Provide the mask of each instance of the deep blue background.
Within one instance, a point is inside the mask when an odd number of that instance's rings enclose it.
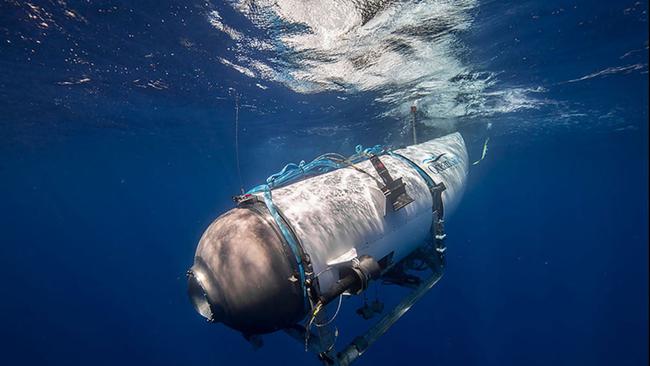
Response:
[[[35,2],[50,12],[61,30],[45,32],[27,19],[24,4],[0,3],[0,284],[0,364],[59,364],[63,365],[318,364],[282,333],[265,338],[266,346],[255,352],[238,334],[222,326],[206,324],[193,310],[185,294],[185,275],[201,233],[211,220],[232,206],[229,198],[240,187],[234,166],[232,86],[242,94],[242,161],[244,185],[251,187],[289,161],[305,160],[325,151],[352,152],[354,144],[383,142],[403,122],[374,117],[384,108],[372,102],[372,95],[351,95],[343,102],[334,94],[298,95],[275,83],[262,92],[253,81],[219,64],[214,57],[226,51],[227,42],[207,26],[201,4],[154,2],[69,3],[87,22],[66,19],[55,3]],[[464,36],[469,51],[464,60],[480,69],[499,71],[502,85],[543,85],[550,107],[458,121],[474,160],[479,156],[485,134],[484,122],[492,122],[488,158],[470,170],[466,193],[456,214],[448,221],[448,269],[443,280],[361,359],[359,365],[407,363],[433,365],[508,365],[539,364],[645,365],[648,361],[648,147],[647,2],[616,4],[582,1],[568,6],[557,2],[483,2],[472,31]],[[361,321],[351,314],[360,301],[348,300],[338,323],[348,336]],[[644,64],[642,71],[614,73],[574,83],[565,82],[611,67]],[[68,63],[71,47],[85,52],[94,65]],[[163,80],[169,88],[161,90],[134,86],[133,80]],[[91,83],[69,86],[56,83],[90,76]],[[178,46],[178,37],[191,39],[196,46],[189,49]],[[232,21],[245,29],[246,23],[231,13]],[[395,301],[399,290],[384,294]]]

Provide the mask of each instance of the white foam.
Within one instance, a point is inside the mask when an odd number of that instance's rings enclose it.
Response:
[[[478,114],[506,113],[527,108],[538,108],[543,101],[532,97],[536,89],[524,88],[496,89],[496,75],[488,72],[478,72],[461,60],[461,56],[467,52],[458,35],[472,28],[472,11],[477,5],[477,0],[417,0],[400,2],[384,0],[232,0],[231,5],[265,33],[274,35],[272,39],[264,40],[247,37],[224,24],[223,20],[216,11],[209,12],[208,19],[213,26],[237,42],[240,64],[222,62],[249,76],[282,83],[299,93],[313,93],[325,91],[359,92],[372,91],[379,95],[377,100],[389,106],[387,115],[408,115],[411,105],[418,102],[418,109],[430,116],[449,118]],[[275,51],[277,60],[263,59],[252,50],[271,49]]]
[[[232,39],[236,41],[240,40],[244,38],[243,34],[232,28],[226,25],[222,22],[222,18],[218,11],[214,10],[208,13],[208,21],[213,27],[229,36]]]
[[[219,59],[221,63],[227,66],[229,66],[243,74],[252,78],[256,78],[256,74],[251,70],[243,66],[239,65],[236,64],[224,58],[219,57]]]

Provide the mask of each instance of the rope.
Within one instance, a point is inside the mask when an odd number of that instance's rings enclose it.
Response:
[[[309,176],[323,174],[335,170],[347,167],[352,168],[369,176],[379,184],[382,184],[375,177],[354,165],[372,155],[380,155],[386,151],[382,146],[378,145],[364,149],[361,145],[357,145],[355,149],[355,154],[347,158],[339,154],[333,153],[322,154],[307,164],[303,160],[299,164],[291,163],[287,164],[282,170],[268,177],[265,184],[259,185],[249,190],[249,194],[262,192],[268,189],[275,189]]]
[[[323,327],[328,325],[334,321],[339,313],[341,307],[343,295],[340,295],[336,311],[332,318],[327,321],[328,322],[322,323],[313,323],[318,327]]]
[[[337,307],[335,313],[331,319],[324,323],[316,323],[315,321],[317,316],[320,312],[324,306],[324,304],[320,302],[317,303],[312,312],[311,318],[307,325],[305,333],[305,351],[308,351],[309,347],[309,340],[310,338],[312,325],[316,325],[316,327],[324,327],[330,324],[335,320],[339,313],[341,308],[342,301],[343,295],[340,295]],[[335,338],[332,344],[328,348],[325,352],[329,352],[333,347],[338,337],[338,329],[336,329],[335,334]]]
[[[323,303],[319,301],[312,311],[312,314],[309,322],[306,328],[305,337],[305,351],[308,351],[309,340],[311,331],[312,324],[313,324],[316,318],[316,317],[322,308],[323,307]]]
[[[239,95],[235,93],[235,142],[236,164],[241,193],[244,194],[243,182],[242,178],[240,165],[239,148]]]
[[[417,121],[416,118],[417,108],[414,104],[412,107],[411,105],[412,123],[412,131],[413,143],[414,145],[417,144],[417,136],[416,125]]]

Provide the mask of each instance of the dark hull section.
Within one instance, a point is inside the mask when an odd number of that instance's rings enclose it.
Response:
[[[303,292],[297,277],[296,265],[292,254],[284,243],[281,235],[269,215],[261,209],[252,208],[236,208],[223,215],[213,222],[203,235],[197,249],[194,264],[188,273],[190,297],[197,311],[210,321],[221,322],[247,335],[267,333],[288,327],[301,320],[305,314]]]

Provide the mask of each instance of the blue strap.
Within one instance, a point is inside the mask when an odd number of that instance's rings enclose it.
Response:
[[[297,264],[299,275],[300,284],[303,292],[303,298],[307,309],[309,304],[307,294],[304,265],[302,260],[301,251],[293,232],[289,228],[283,218],[282,218],[273,202],[270,188],[266,184],[266,189],[264,189],[264,201],[269,211],[280,230],[283,237],[290,248],[293,254]]]
[[[405,162],[415,169],[419,174],[425,181],[431,193],[436,189],[436,185],[432,178],[421,168],[415,163],[409,159],[400,154],[390,151],[389,150],[388,154],[397,158]]]
[[[304,264],[302,260],[301,251],[298,241],[286,222],[280,214],[272,199],[272,189],[278,188],[309,176],[317,175],[340,169],[365,159],[370,155],[380,155],[386,151],[381,145],[376,145],[372,147],[364,149],[361,145],[357,145],[355,149],[355,154],[347,158],[337,154],[325,154],[320,156],[308,163],[302,161],[298,164],[291,163],[286,165],[280,172],[273,174],[267,178],[266,183],[253,187],[246,194],[263,193],[264,202],[295,258],[298,268],[300,284],[302,289],[306,308],[310,307],[307,295],[306,278]]]

